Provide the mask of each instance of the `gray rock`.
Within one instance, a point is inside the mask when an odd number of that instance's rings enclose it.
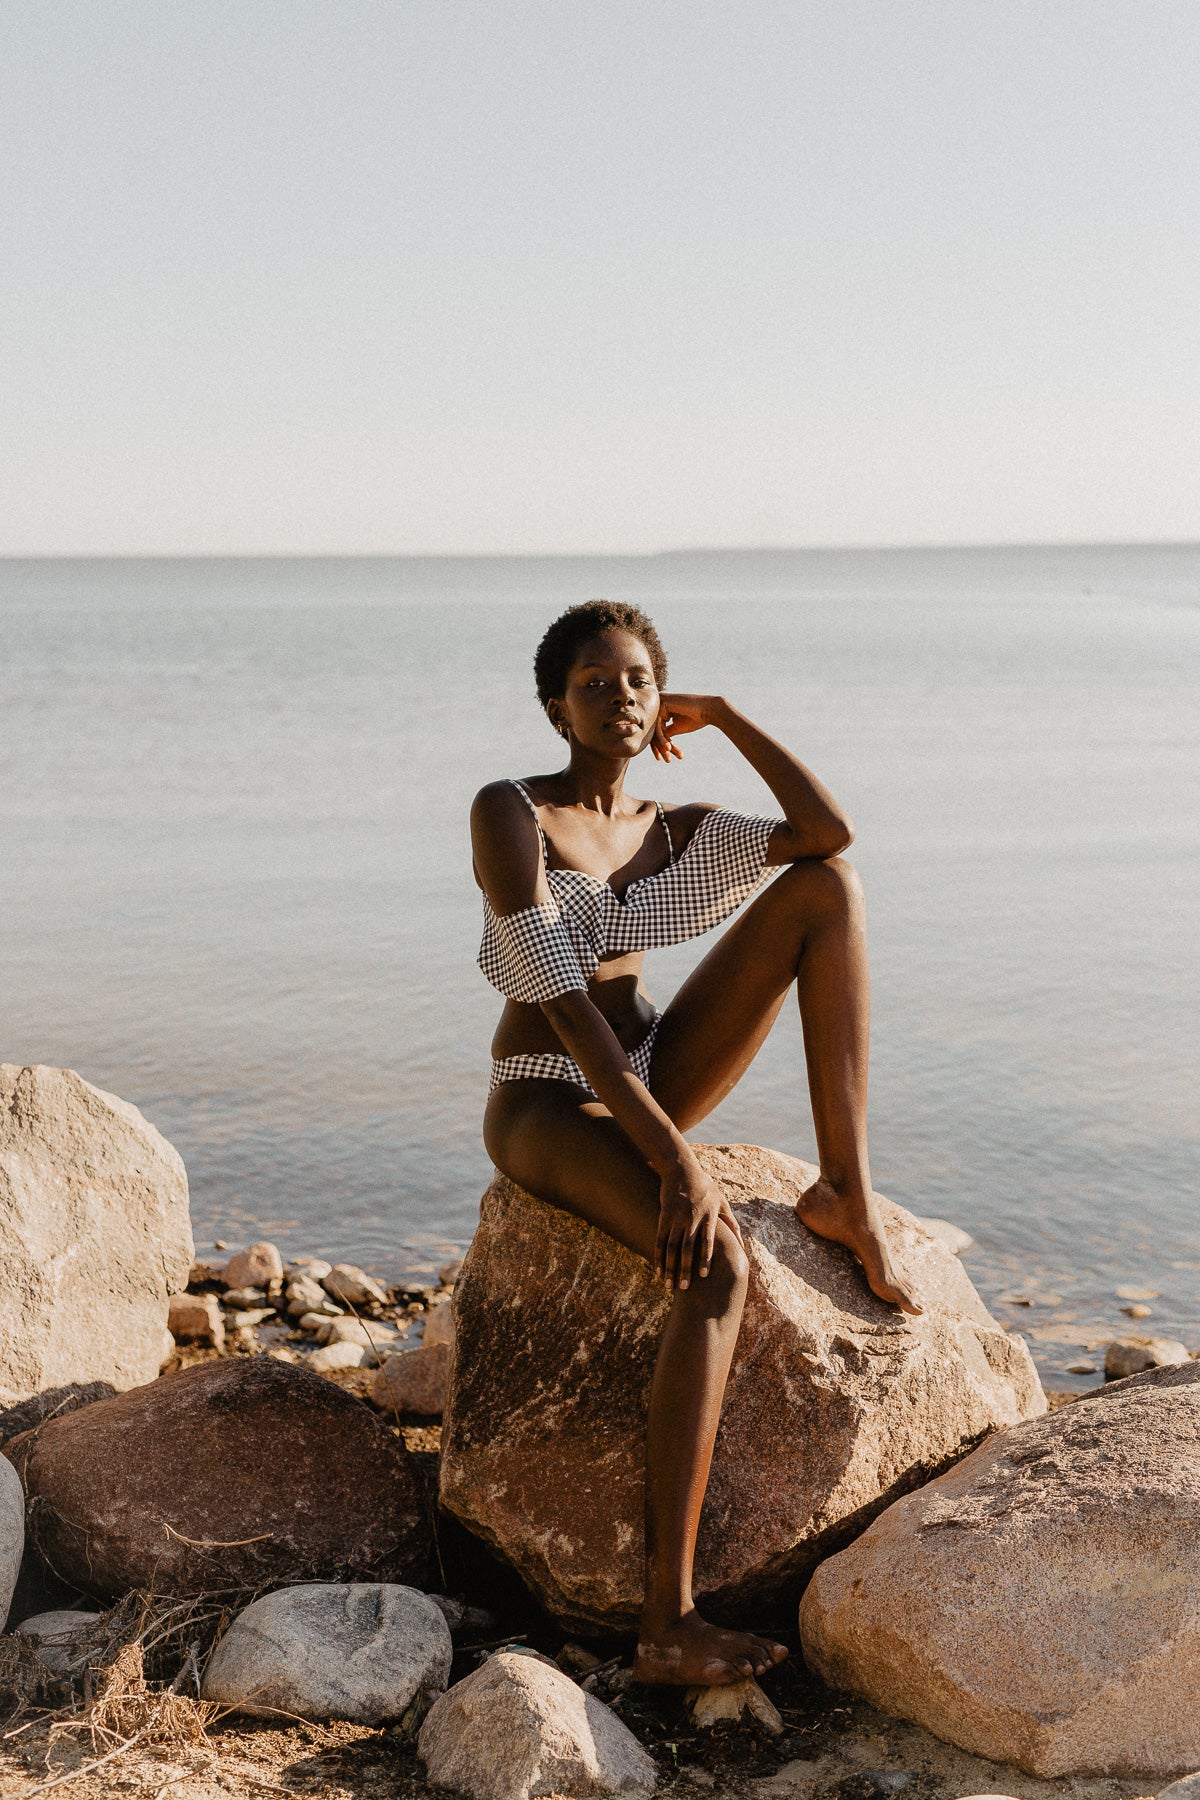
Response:
[[[445,1286],[453,1286],[461,1273],[464,1259],[460,1256],[439,1267],[437,1272],[439,1281]]]
[[[551,1794],[579,1797],[653,1792],[658,1774],[653,1760],[625,1725],[595,1696],[585,1693],[560,1670],[532,1657],[501,1651],[437,1700],[421,1728],[417,1748],[431,1782],[469,1796],[471,1800],[528,1800]]]
[[[332,1265],[322,1259],[305,1255],[294,1257],[290,1266],[298,1272],[317,1282],[321,1281],[326,1276],[331,1273]]]
[[[261,1308],[266,1300],[266,1293],[264,1288],[249,1286],[227,1290],[220,1298],[227,1308],[246,1310]]]
[[[1179,1366],[1191,1359],[1187,1348],[1178,1341],[1155,1337],[1130,1336],[1114,1340],[1107,1348],[1105,1358],[1105,1375],[1108,1380],[1120,1379],[1158,1367]]]
[[[12,1464],[4,1457],[0,1457],[0,1628],[6,1620],[23,1558],[25,1537],[25,1495],[21,1480]]]
[[[305,1366],[316,1373],[324,1375],[339,1370],[358,1368],[372,1365],[375,1359],[372,1352],[361,1344],[349,1342],[340,1342],[319,1347],[307,1358]]]
[[[1200,1771],[1185,1776],[1174,1782],[1159,1794],[1158,1800],[1200,1800]]]
[[[354,1265],[340,1264],[334,1266],[321,1282],[326,1293],[335,1300],[352,1305],[365,1305],[373,1303],[386,1304],[388,1297],[386,1290],[377,1282]]]
[[[288,1297],[288,1310],[298,1318],[302,1312],[326,1312],[329,1298],[320,1283],[314,1282],[308,1274],[294,1274],[284,1291]]]
[[[271,1283],[283,1278],[283,1265],[279,1250],[273,1243],[262,1241],[231,1257],[224,1271],[222,1279],[228,1289],[256,1288],[265,1290]]]
[[[160,1370],[169,1296],[185,1288],[194,1256],[185,1170],[176,1151],[133,1106],[90,1085],[70,1070],[0,1064],[0,1252],[7,1329],[0,1333],[0,1408],[50,1389],[104,1380],[120,1391],[152,1381]]]
[[[252,1603],[236,1618],[218,1644],[204,1675],[202,1697],[260,1717],[281,1711],[312,1720],[338,1718],[372,1726],[400,1718],[421,1689],[429,1693],[442,1693],[448,1680],[453,1652],[449,1628],[437,1605],[414,1588],[389,1584],[307,1584],[279,1590]]]
[[[58,1674],[73,1675],[81,1671],[87,1664],[88,1647],[85,1641],[92,1626],[104,1616],[98,1612],[61,1610],[40,1614],[26,1619],[16,1627],[16,1633],[32,1638],[44,1664]]]
[[[357,1318],[344,1316],[336,1319],[322,1320],[317,1329],[318,1340],[321,1344],[354,1343],[369,1349],[381,1349],[397,1342],[401,1334],[394,1328],[372,1321],[364,1321]]]

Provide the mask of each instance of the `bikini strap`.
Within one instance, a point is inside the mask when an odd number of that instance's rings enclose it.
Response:
[[[658,818],[662,826],[667,839],[669,856],[669,862],[674,864],[675,858],[674,846],[665,812],[661,802],[656,800],[655,802]]]
[[[510,778],[511,785],[517,790],[530,810],[540,840],[545,867],[549,868],[549,861],[548,844],[535,807],[527,790],[521,781],[515,778]]]

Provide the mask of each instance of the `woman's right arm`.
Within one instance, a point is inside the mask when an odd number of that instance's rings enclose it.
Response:
[[[692,1149],[637,1076],[611,1027],[580,984],[540,1001],[540,1007],[569,1055],[578,1063],[594,1091],[660,1179],[660,1219],[654,1271],[671,1285],[686,1287],[693,1273],[707,1276],[719,1217],[741,1237],[732,1214],[701,1168]],[[509,783],[495,783],[481,790],[474,803],[471,818],[475,875],[499,918],[552,902],[534,821],[524,801]]]

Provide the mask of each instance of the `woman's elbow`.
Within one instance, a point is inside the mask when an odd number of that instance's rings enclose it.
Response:
[[[813,833],[802,854],[813,859],[825,861],[844,853],[853,843],[855,834],[852,821],[844,815],[838,815]]]

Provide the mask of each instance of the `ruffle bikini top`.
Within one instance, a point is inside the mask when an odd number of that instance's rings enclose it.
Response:
[[[534,1005],[569,991],[585,988],[603,956],[674,945],[711,929],[730,915],[764,879],[769,838],[781,820],[719,809],[703,815],[684,851],[655,873],[633,881],[620,899],[606,881],[580,870],[550,868],[547,843],[530,796],[520,781],[514,781],[537,825],[551,900],[499,917],[484,894],[484,934],[477,962],[488,980],[508,998]]]

